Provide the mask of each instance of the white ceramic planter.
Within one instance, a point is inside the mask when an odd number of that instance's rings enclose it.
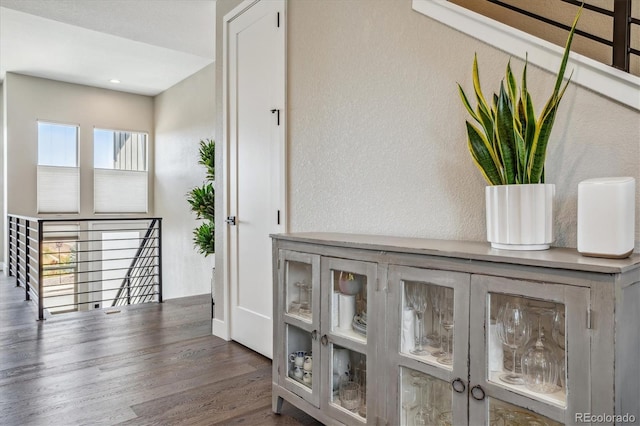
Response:
[[[486,200],[487,238],[493,248],[512,250],[544,250],[549,248],[554,239],[553,234],[553,202],[555,194],[555,184],[523,184],[521,185],[505,185],[487,186],[485,192]]]

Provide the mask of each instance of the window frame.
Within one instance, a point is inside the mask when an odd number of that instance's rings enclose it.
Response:
[[[80,163],[81,153],[80,154],[81,144],[81,126],[77,123],[58,122],[53,120],[36,119],[36,210],[38,214],[47,215],[57,215],[61,214],[76,215],[80,213],[81,203]],[[40,151],[40,124],[69,127],[75,128],[75,166],[48,165],[41,164]],[[77,197],[72,208],[66,209],[65,208],[52,210],[43,208],[43,204],[46,204],[41,197],[41,174],[47,170],[66,170],[67,172],[74,170],[76,175],[75,177],[76,185],[75,190]]]
[[[93,126],[92,144],[93,152],[92,167],[94,180],[93,187],[93,213],[96,215],[130,215],[149,214],[150,207],[149,198],[150,184],[149,180],[150,172],[150,132],[148,131],[117,129],[105,127]],[[144,170],[140,170],[98,167],[96,165],[96,131],[120,133],[127,133],[144,135]],[[132,176],[137,174],[144,175],[145,186],[144,193],[144,208],[138,211],[128,210],[115,210],[105,209],[103,205],[98,199],[99,192],[96,189],[98,179],[97,175],[102,175],[103,179],[107,175],[112,175],[111,179],[120,175],[121,178],[126,175]]]
[[[502,23],[444,0],[412,0],[412,9],[457,30],[506,52],[512,56],[524,60],[527,53],[529,63],[556,74],[564,48]],[[574,69],[572,82],[634,109],[640,112],[640,78],[577,53],[571,52],[567,66],[568,70]]]

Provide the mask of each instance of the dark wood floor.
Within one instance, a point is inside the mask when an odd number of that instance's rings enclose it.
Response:
[[[122,308],[58,315],[38,323],[35,308],[24,300],[24,291],[0,274],[0,425],[189,425],[241,424],[246,425],[318,425],[313,419],[285,402],[282,416],[271,413],[271,361],[239,344],[224,341],[211,335],[209,296],[168,300],[162,304],[148,304]]]

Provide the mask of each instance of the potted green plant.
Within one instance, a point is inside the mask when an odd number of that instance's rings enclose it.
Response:
[[[490,103],[486,100],[481,88],[478,67],[477,54],[474,58],[472,74],[474,93],[477,104],[475,110],[462,87],[458,84],[459,93],[463,104],[475,122],[466,121],[468,148],[475,163],[488,183],[486,189],[487,237],[493,248],[523,250],[538,250],[547,249],[553,241],[553,199],[555,195],[555,184],[545,184],[544,171],[547,146],[558,108],[571,77],[563,84],[569,53],[578,20],[582,10],[582,6],[576,16],[568,36],[553,91],[539,115],[535,113],[532,98],[527,88],[527,59],[524,66],[520,89],[508,62],[505,77],[501,82],[498,95],[494,93]]]
[[[200,140],[199,157],[198,163],[206,167],[206,176],[205,181],[201,186],[193,188],[187,195],[187,199],[192,211],[196,214],[196,218],[203,221],[199,226],[194,229],[193,234],[194,245],[200,254],[207,256],[215,252],[215,236],[214,213],[215,193],[213,184],[215,176],[215,141],[208,139]]]

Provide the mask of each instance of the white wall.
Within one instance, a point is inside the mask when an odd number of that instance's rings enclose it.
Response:
[[[211,292],[211,279],[214,256],[205,257],[197,253],[193,245],[193,229],[198,225],[194,215],[190,210],[186,198],[187,192],[195,186],[201,185],[205,177],[205,167],[198,165],[199,140],[214,137],[215,127],[215,64],[211,64],[195,74],[155,97],[156,146],[155,157],[156,172],[155,179],[155,211],[157,216],[163,217],[163,273],[164,295],[167,299],[207,293]]]
[[[413,11],[410,1],[310,0],[288,2],[288,89],[289,207],[290,231],[336,231],[485,241],[484,181],[467,152],[464,121],[468,117],[459,99],[456,82],[471,91],[471,69],[474,52],[478,53],[481,79],[485,93],[497,90],[509,57],[502,52]],[[607,176],[633,176],[638,182],[637,209],[640,213],[640,113],[572,84],[562,102],[549,146],[545,179],[557,187],[556,246],[576,247],[577,185],[583,179]],[[539,112],[553,87],[554,75],[531,66],[528,70],[528,86]],[[640,238],[640,217],[638,213],[636,220],[636,249]],[[512,64],[519,79],[522,62],[513,59]]]
[[[4,125],[5,121],[4,92],[4,85],[0,83],[0,195],[1,205],[0,212],[3,218],[7,217],[5,194],[4,187],[5,177],[4,170],[5,172],[4,155],[4,140],[6,127]],[[4,270],[4,255],[6,248],[5,235],[6,219],[1,219],[0,222],[0,267]]]
[[[36,183],[37,173],[37,120],[41,120],[80,125],[79,148],[79,156],[81,191],[81,217],[91,217],[93,213],[93,128],[140,131],[149,133],[149,158],[153,157],[153,99],[150,97],[66,83],[11,73],[7,73],[4,85],[6,100],[6,144],[7,166],[6,175],[7,207],[8,213],[35,216],[37,211]],[[150,177],[149,188],[149,214],[153,214],[153,182]],[[153,176],[153,166],[150,162],[149,177]]]

